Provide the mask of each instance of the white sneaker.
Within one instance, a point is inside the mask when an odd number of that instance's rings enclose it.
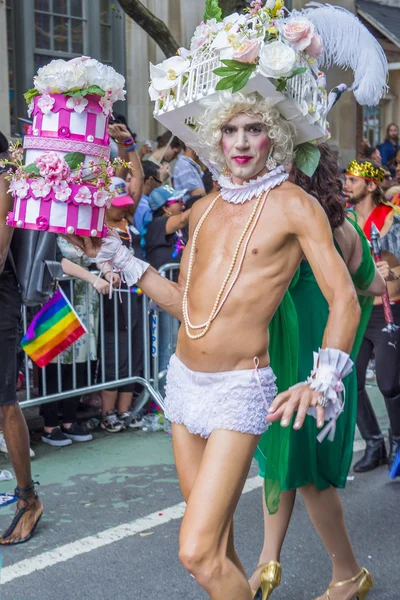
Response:
[[[3,433],[0,433],[0,452],[2,452],[8,455],[8,450],[4,437]],[[29,452],[30,450],[30,456],[31,458],[35,457],[35,453],[30,447]]]

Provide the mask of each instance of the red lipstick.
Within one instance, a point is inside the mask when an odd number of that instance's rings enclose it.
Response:
[[[249,156],[237,156],[235,157],[234,158],[235,162],[236,162],[239,164],[244,164],[248,162],[253,158]]]

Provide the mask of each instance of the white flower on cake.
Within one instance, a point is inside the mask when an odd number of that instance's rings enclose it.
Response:
[[[54,191],[56,200],[63,202],[66,202],[69,198],[72,192],[72,191],[67,182],[66,181],[62,181],[52,186]]]
[[[103,189],[99,189],[101,190],[96,191],[93,195],[94,204],[99,207],[103,207],[107,205],[107,207],[109,207],[111,203],[112,197],[110,193]]]
[[[45,178],[41,177],[40,178],[33,180],[30,185],[31,189],[33,192],[36,198],[43,198],[47,196],[50,192],[51,190],[51,185]]]
[[[119,74],[110,66],[105,65],[94,59],[88,59],[83,63],[84,65],[89,86],[97,86],[106,92],[111,92],[112,98],[110,98],[113,102],[117,100],[124,100],[125,93],[124,89],[125,82],[125,78]]]
[[[259,67],[262,74],[267,77],[277,78],[290,75],[295,66],[296,60],[296,52],[289,46],[280,41],[275,41],[269,44],[265,44],[260,51]]]
[[[39,99],[37,103],[40,109],[43,114],[47,114],[50,113],[55,102],[55,99],[47,94],[43,94]]]
[[[92,195],[90,189],[86,186],[82,186],[74,198],[77,203],[90,204],[91,204]]]
[[[178,84],[179,76],[186,72],[190,66],[190,61],[184,59],[179,56],[174,56],[157,65],[150,64],[150,73],[152,80],[152,86],[157,92],[161,92],[172,89]]]
[[[70,91],[76,91],[88,87],[88,81],[85,68],[83,62],[77,62],[65,61],[60,59],[51,61],[48,65],[42,67],[38,70],[38,74],[34,78],[34,87],[41,93],[62,93]]]
[[[15,178],[10,181],[9,191],[16,195],[19,199],[24,199],[28,193],[30,187],[28,182],[24,179],[15,179]]]
[[[66,103],[67,108],[73,109],[74,111],[78,113],[82,113],[85,109],[88,103],[88,100],[84,97],[80,95],[78,96],[69,97]]]

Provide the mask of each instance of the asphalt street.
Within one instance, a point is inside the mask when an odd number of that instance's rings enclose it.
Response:
[[[27,544],[2,550],[1,600],[142,600],[150,598],[164,600],[201,600],[207,597],[182,567],[177,558],[178,531],[184,508],[174,467],[170,436],[163,433],[148,433],[130,430],[119,434],[97,433],[93,442],[73,445],[61,450],[39,444],[33,445],[37,455],[33,462],[34,479],[40,481],[40,494],[45,506],[45,514],[35,537]],[[400,479],[391,482],[383,466],[370,474],[356,475],[351,473],[346,490],[342,492],[349,531],[359,562],[373,573],[376,584],[368,599],[399,600],[399,507]],[[329,559],[307,516],[302,501],[298,499],[282,556],[283,582],[272,598],[290,600],[310,600],[323,592],[330,578]],[[238,552],[249,574],[255,566],[262,543],[261,483],[254,463],[236,514],[235,533]],[[8,507],[1,510],[0,527],[5,529],[14,510]],[[386,417],[381,400],[375,392],[374,397],[382,425],[386,427]],[[11,468],[7,458],[0,455],[0,469]],[[9,491],[12,487],[6,482],[0,486],[0,491]]]

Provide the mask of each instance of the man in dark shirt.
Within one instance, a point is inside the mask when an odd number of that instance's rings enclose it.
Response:
[[[387,126],[385,141],[378,146],[381,156],[382,166],[386,167],[386,166],[393,170],[392,162],[395,157],[397,152],[400,148],[399,141],[399,127],[394,123],[392,123]],[[394,171],[392,174],[394,175]]]
[[[28,541],[32,536],[43,511],[43,506],[35,491],[31,473],[30,462],[29,433],[24,417],[17,400],[16,390],[17,374],[16,370],[17,336],[18,328],[21,316],[21,302],[19,288],[13,266],[8,254],[12,236],[13,229],[5,225],[7,213],[13,209],[13,197],[8,193],[8,183],[5,178],[5,169],[0,167],[0,336],[1,340],[0,349],[0,362],[2,370],[0,381],[0,420],[4,436],[17,481],[15,494],[18,498],[16,514],[10,526],[0,538],[0,545],[11,545]],[[8,141],[0,132],[0,160],[8,157]]]

